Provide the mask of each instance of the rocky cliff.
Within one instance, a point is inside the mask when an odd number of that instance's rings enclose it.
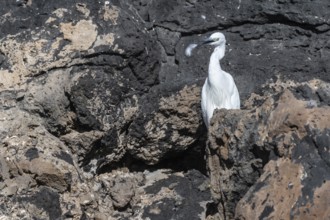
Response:
[[[274,1],[222,1],[126,0],[96,1],[92,0],[70,1],[20,0],[16,1],[4,0],[0,10],[0,219],[243,219],[329,219],[330,157],[329,153],[330,115],[330,49],[329,40],[330,30],[330,4],[325,0],[303,1],[282,0]],[[205,78],[211,47],[199,48],[189,59],[183,55],[185,47],[215,31],[223,32],[227,39],[226,57],[221,61],[222,68],[233,75],[241,96],[242,110],[216,110],[208,132],[202,122],[200,106],[200,91]]]

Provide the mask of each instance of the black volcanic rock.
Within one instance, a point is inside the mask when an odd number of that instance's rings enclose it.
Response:
[[[210,197],[205,176],[196,170],[192,170],[186,173],[184,178],[178,175],[170,175],[169,178],[157,181],[152,185],[145,188],[147,194],[152,194],[156,195],[160,194],[165,191],[164,189],[169,189],[168,192],[173,195],[163,198],[156,203],[153,203],[146,207],[144,211],[143,218],[158,219],[162,220],[171,219],[196,219],[205,218],[207,204],[211,202],[207,200],[210,198]]]

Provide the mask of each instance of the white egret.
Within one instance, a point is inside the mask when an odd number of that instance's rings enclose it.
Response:
[[[208,76],[206,79],[202,89],[202,94],[201,103],[204,122],[208,128],[213,114],[214,110],[223,108],[228,109],[240,109],[240,100],[238,90],[232,76],[228,73],[222,70],[220,64],[220,60],[224,57],[225,53],[225,48],[226,40],[224,34],[217,32],[212,34],[209,38],[198,44],[192,44],[188,46],[185,52],[186,56],[191,56],[193,49],[201,45],[209,44],[216,46],[210,58],[208,72]]]

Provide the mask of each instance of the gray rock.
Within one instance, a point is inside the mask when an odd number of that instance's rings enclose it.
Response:
[[[113,203],[116,208],[123,208],[128,205],[132,198],[135,194],[135,185],[134,179],[125,177],[115,177],[111,182],[109,190]]]

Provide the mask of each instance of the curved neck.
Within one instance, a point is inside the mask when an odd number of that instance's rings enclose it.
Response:
[[[222,43],[216,47],[215,48],[211,56],[211,57],[214,56],[218,59],[218,61],[222,59],[224,57],[225,53],[225,43]]]
[[[222,73],[222,70],[220,64],[220,60],[224,57],[225,51],[225,43],[223,43],[215,48],[210,58],[209,69],[208,74],[208,78],[211,85],[213,81],[214,83],[217,78],[218,80],[220,76],[221,78]]]

